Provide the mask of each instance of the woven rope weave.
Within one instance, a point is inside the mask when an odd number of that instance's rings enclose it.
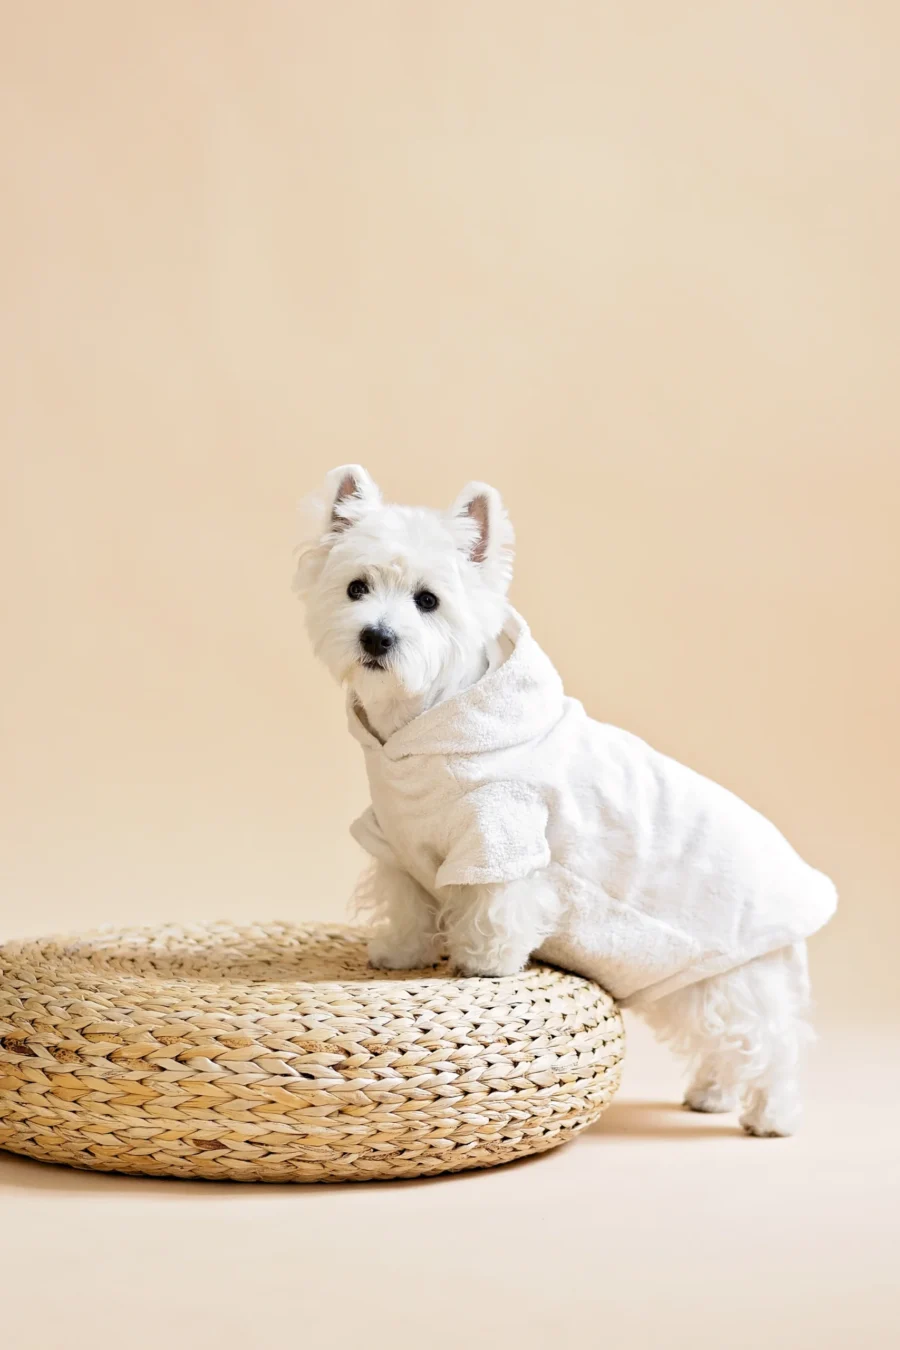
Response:
[[[215,924],[137,928],[8,944],[0,948],[0,1147],[47,1161],[109,1171],[236,1180],[311,1181],[410,1177],[492,1165],[559,1145],[598,1117],[618,1086],[623,1043],[622,1019],[608,995],[588,980],[536,963],[516,977],[458,979],[444,966],[423,973],[374,972],[367,965],[363,932],[335,926],[273,924],[249,927]]]

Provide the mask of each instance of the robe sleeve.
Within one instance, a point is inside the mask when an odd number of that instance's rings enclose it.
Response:
[[[540,795],[528,787],[508,782],[484,784],[466,794],[455,808],[449,827],[449,849],[435,879],[435,886],[493,884],[519,880],[550,864],[550,851],[546,837],[548,810]]]
[[[397,857],[382,831],[373,808],[369,806],[363,814],[350,825],[350,833],[357,843],[373,858],[399,869],[401,866]]]

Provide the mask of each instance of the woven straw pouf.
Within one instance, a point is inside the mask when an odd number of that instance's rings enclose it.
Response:
[[[488,1166],[555,1147],[598,1118],[618,1085],[623,1047],[622,1020],[611,998],[588,980],[536,963],[516,977],[456,978],[445,965],[425,972],[376,972],[367,967],[364,932],[344,927],[278,924],[247,927],[219,924],[149,927],[10,943],[0,948],[0,1147],[47,1161],[106,1171],[245,1181],[328,1181],[411,1177]]]

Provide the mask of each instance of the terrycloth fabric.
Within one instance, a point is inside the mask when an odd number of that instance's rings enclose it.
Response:
[[[543,870],[563,902],[559,931],[537,955],[597,981],[621,1001],[653,999],[811,935],[831,917],[837,903],[833,882],[799,858],[774,825],[727,790],[651,748],[634,735],[590,719],[579,702],[564,695],[561,679],[518,615],[512,613],[504,634],[511,654],[471,688],[424,713],[382,743],[366,728],[356,705],[349,708],[350,729],[364,747],[372,805],[352,827],[353,836],[369,853],[404,869],[437,899],[445,886],[508,882]]]

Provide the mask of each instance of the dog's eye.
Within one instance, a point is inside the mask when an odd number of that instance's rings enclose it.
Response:
[[[349,585],[347,589],[347,595],[352,600],[357,600],[369,592],[369,585],[363,579],[354,579]]]
[[[435,610],[438,606],[439,602],[437,597],[431,591],[423,589],[417,592],[414,597],[415,604],[422,612],[430,612]]]

